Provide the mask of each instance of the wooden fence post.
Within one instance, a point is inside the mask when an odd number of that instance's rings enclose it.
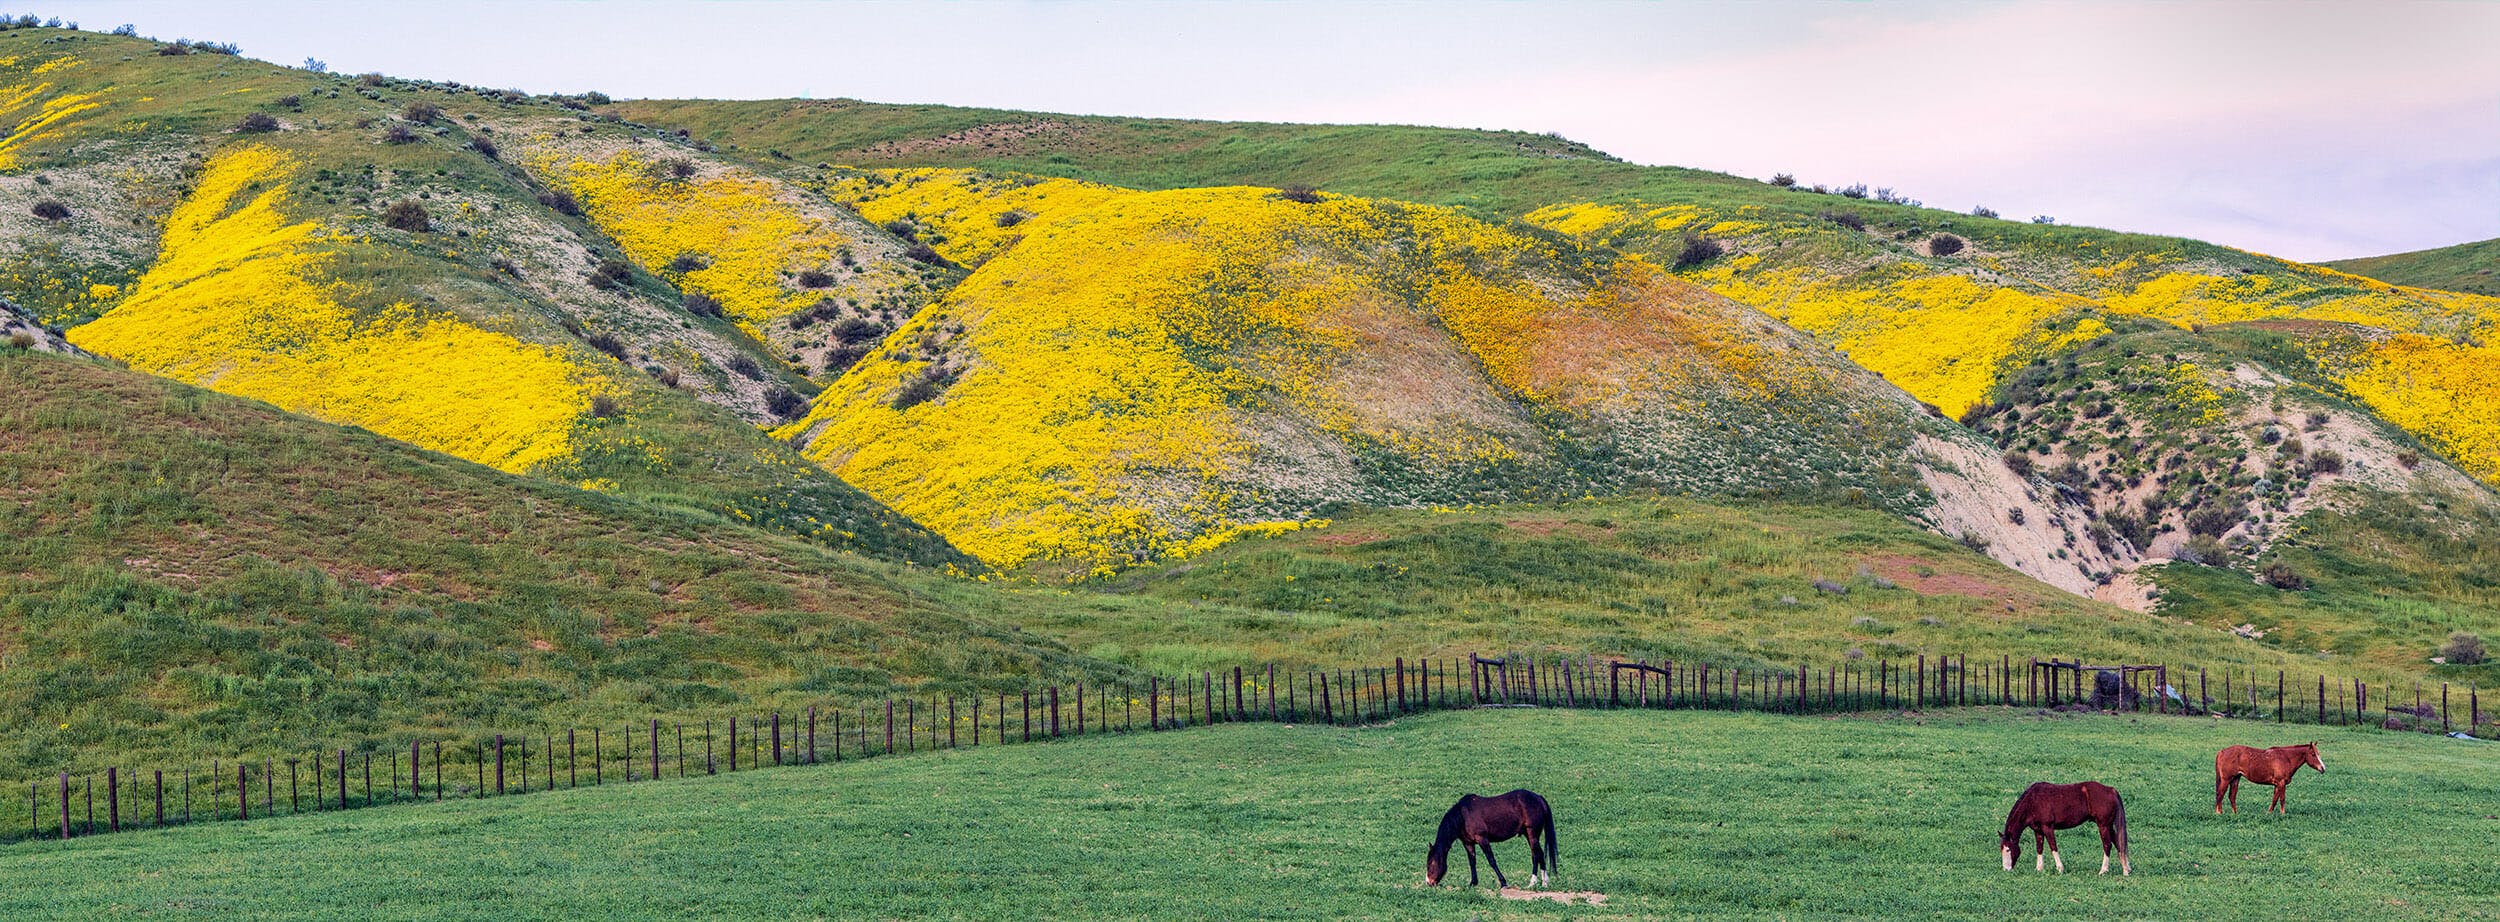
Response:
[[[1275,686],[1276,682],[1276,669],[1275,664],[1271,662],[1266,666],[1266,684],[1265,688],[1267,708],[1267,719],[1271,722],[1278,720],[1278,715]]]
[[[154,776],[154,825],[161,827],[165,825],[163,770],[157,769],[152,771]],[[291,768],[291,788],[293,783],[292,768],[293,760],[290,760]]]
[[[1030,743],[1032,736],[1032,718],[1031,693],[1028,689],[1022,695],[1022,742]]]
[[[1323,716],[1324,722],[1331,724],[1335,723],[1333,708],[1333,697],[1329,693],[1327,676],[1325,672],[1320,672],[1317,677],[1319,688],[1319,695],[1323,708]]]
[[[60,834],[62,841],[72,837],[69,774],[63,771],[59,776]]]
[[[1057,739],[1061,734],[1059,686],[1053,685],[1048,688],[1047,737]]]
[[[895,751],[895,708],[893,699],[889,698],[885,700],[885,743],[884,750],[885,754],[890,755]]]
[[[1160,698],[1161,690],[1159,677],[1150,677],[1148,701],[1150,718],[1149,725],[1150,731],[1158,731],[1162,729],[1160,718]]]
[[[657,717],[650,719],[650,733],[649,737],[650,749],[650,780],[658,780],[661,776],[661,755],[660,736],[661,724]]]
[[[1082,682],[1074,683],[1075,715],[1074,727],[1076,735],[1083,735],[1085,731],[1085,697]]]
[[[2440,710],[2443,733],[2451,732],[2449,712],[2449,683],[2442,681],[2440,689]]]
[[[773,764],[777,766],[784,764],[780,714],[776,711],[770,715],[770,752]]]

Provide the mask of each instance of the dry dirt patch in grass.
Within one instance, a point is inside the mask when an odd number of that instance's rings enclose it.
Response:
[[[1590,891],[1533,891],[1516,888],[1504,888],[1498,892],[1503,899],[1519,901],[1549,900],[1566,905],[1581,903],[1594,906],[1604,905],[1608,898],[1606,894]]]

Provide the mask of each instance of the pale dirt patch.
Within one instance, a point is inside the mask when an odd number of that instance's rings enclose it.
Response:
[[[1938,502],[1928,513],[1931,529],[1948,537],[1974,536],[1987,542],[1986,554],[2007,566],[2072,594],[2101,599],[2139,612],[2150,609],[2149,591],[2140,587],[2131,572],[2133,561],[2112,560],[2086,539],[2068,543],[2067,531],[2083,532],[2083,509],[2049,501],[2049,493],[2038,490],[2007,468],[1994,450],[1960,439],[1950,440],[1921,435],[1914,446],[1922,477]],[[2103,587],[2086,573],[2087,569],[2119,572],[2112,584]],[[2021,509],[2023,524],[2014,524],[2010,512]]]
[[[1584,904],[1594,906],[1604,905],[1608,898],[1607,894],[1591,891],[1534,891],[1517,888],[1503,888],[1498,893],[1504,899],[1518,901],[1548,900],[1565,905]]]

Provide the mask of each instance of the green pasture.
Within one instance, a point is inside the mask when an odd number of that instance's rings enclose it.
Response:
[[[2433,736],[2153,717],[2047,716],[1993,709],[1926,718],[1802,718],[1697,712],[1559,712],[1518,709],[1436,715],[1365,728],[1261,725],[1015,746],[445,804],[398,807],[13,845],[0,852],[0,918],[43,919],[125,914],[162,918],[1320,918],[2018,918],[2490,918],[2500,914],[2494,746]],[[1554,889],[1603,893],[1602,907],[1502,901],[1483,888],[1421,886],[1422,856],[1439,813],[1461,792],[1539,789],[1557,808],[1561,862]],[[1999,871],[1995,835],[2015,794],[2032,780],[2110,782],[2127,797],[2136,874],[2097,876],[2089,827],[2063,836],[2069,874]],[[2286,816],[2211,813],[2210,753],[2227,743],[2273,744],[2319,738],[2328,773],[2299,775]],[[1500,853],[1515,882],[1526,873],[1525,847],[1512,841]]]

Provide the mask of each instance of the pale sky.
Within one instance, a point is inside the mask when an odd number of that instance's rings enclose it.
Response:
[[[315,56],[342,73],[369,71],[541,92],[598,90],[620,97],[845,97],[1096,114],[1310,122],[1406,123],[1558,132],[1635,162],[1699,167],[1759,178],[1786,171],[1809,183],[1886,185],[1937,208],[1993,207],[2007,216],[2188,236],[2302,260],[2374,255],[2500,236],[2500,2],[2161,2],[1198,3],[430,2],[123,2],[11,4],[99,31],[132,22],[143,35],[235,42],[247,56],[293,65]]]

